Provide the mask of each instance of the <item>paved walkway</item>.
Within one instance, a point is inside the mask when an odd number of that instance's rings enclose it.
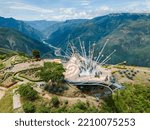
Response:
[[[5,91],[0,90],[0,99],[5,95]]]
[[[14,110],[20,108],[21,108],[20,94],[19,94],[15,91],[18,89],[14,89],[13,92],[13,108]]]
[[[27,62],[14,65],[12,69],[7,71],[10,72],[18,72],[24,70],[35,68],[37,68],[43,66],[44,62],[52,62],[52,60],[48,59],[44,59],[44,60],[32,62]]]
[[[3,87],[0,87],[0,100],[5,94],[5,92],[7,89]]]

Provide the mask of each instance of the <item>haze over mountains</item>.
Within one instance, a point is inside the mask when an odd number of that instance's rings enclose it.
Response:
[[[139,14],[121,13],[119,14],[111,14],[104,16],[98,17],[91,19],[84,19],[68,20],[63,22],[53,21],[42,21],[44,20],[36,21],[20,21],[10,18],[4,18],[0,17],[0,27],[7,27],[7,30],[3,29],[4,28],[0,29],[1,34],[6,31],[5,35],[8,35],[8,32],[14,34],[13,37],[15,37],[16,41],[18,40],[20,42],[15,42],[15,48],[9,48],[15,50],[19,44],[26,44],[26,46],[32,46],[33,43],[35,46],[32,48],[43,50],[47,50],[41,47],[45,45],[41,42],[36,42],[34,40],[42,41],[43,39],[49,43],[54,46],[59,47],[65,50],[68,43],[68,38],[75,43],[78,48],[79,46],[78,37],[80,37],[85,43],[87,49],[89,45],[89,40],[91,43],[96,42],[96,49],[95,54],[98,54],[100,49],[101,49],[107,38],[109,41],[104,52],[105,56],[110,53],[115,49],[118,50],[112,58],[110,63],[116,63],[126,61],[129,65],[148,66],[150,67],[150,27],[150,14]],[[11,43],[6,37],[0,36],[0,45],[6,48],[6,46],[4,46],[5,42],[9,41],[9,45]],[[24,41],[19,37],[25,37],[27,42],[22,42]],[[13,31],[8,31],[8,27],[10,30],[15,29]],[[23,52],[29,53],[30,48],[29,50]],[[29,41],[33,40],[34,42],[29,42]],[[20,47],[18,50],[22,50]],[[38,44],[38,47],[35,44]],[[5,41],[2,43],[1,41]]]
[[[63,22],[64,21],[60,22],[62,21],[47,21],[43,20],[35,21],[25,21],[25,23],[26,23],[32,27],[40,31],[41,31],[42,35],[43,33],[44,39],[49,39],[51,36],[51,34],[61,28],[66,28],[72,26],[76,26],[74,25],[78,26],[78,25],[86,22],[88,20],[84,19],[77,19],[73,20],[67,20]]]

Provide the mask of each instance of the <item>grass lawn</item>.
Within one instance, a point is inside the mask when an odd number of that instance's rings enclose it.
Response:
[[[5,96],[0,100],[0,113],[12,113],[13,111],[13,106],[12,93],[13,92],[10,91],[6,92]]]
[[[14,88],[8,89],[8,91],[6,91],[5,95],[0,101],[0,113],[13,113],[14,112],[13,109],[13,94],[12,90],[16,87],[12,87]]]
[[[4,66],[0,61],[0,69],[3,69],[4,67]]]

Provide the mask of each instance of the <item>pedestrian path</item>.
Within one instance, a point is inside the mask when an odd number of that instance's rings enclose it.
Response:
[[[14,110],[20,108],[21,108],[20,94],[17,94],[19,93],[15,91],[18,89],[14,89],[13,92],[13,108]]]

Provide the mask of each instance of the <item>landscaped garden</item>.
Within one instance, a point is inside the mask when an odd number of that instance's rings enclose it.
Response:
[[[30,81],[37,82],[38,81],[42,81],[39,76],[38,74],[40,70],[39,68],[33,68],[35,69],[30,69],[22,71],[19,73],[19,76],[29,80]]]

